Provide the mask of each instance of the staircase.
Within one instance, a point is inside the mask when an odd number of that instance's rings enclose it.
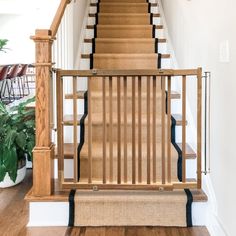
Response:
[[[197,153],[186,141],[186,91],[181,94],[171,90],[172,77],[182,76],[183,82],[183,92],[186,87],[186,76],[196,76],[199,80],[200,70],[185,70],[179,71],[163,70],[171,67],[170,59],[171,55],[165,52],[167,40],[160,33],[163,29],[158,11],[158,3],[149,3],[144,0],[102,0],[97,3],[91,3],[86,37],[84,41],[84,53],[80,56],[83,61],[81,68],[86,71],[73,71],[57,70],[57,147],[55,155],[58,159],[58,179],[55,183],[53,193],[46,196],[37,196],[34,189],[28,194],[27,199],[34,202],[55,202],[55,212],[49,213],[50,204],[43,204],[31,203],[31,225],[38,221],[45,222],[52,222],[51,218],[58,221],[57,225],[65,225],[69,221],[69,226],[146,225],[177,226],[192,226],[191,207],[192,202],[204,202],[208,199],[201,189],[201,158],[199,154],[199,145]],[[40,206],[50,215],[43,219],[34,214],[33,208]],[[182,103],[182,114],[172,114],[172,104],[177,101]],[[63,82],[66,77],[70,79],[72,93],[64,93]],[[83,77],[88,77],[87,90],[80,90],[78,84]],[[182,132],[182,143],[176,143],[175,130],[179,127]],[[189,162],[197,167],[198,174],[188,172]],[[201,217],[193,215],[193,224],[197,225],[203,222]],[[79,101],[84,103],[84,113],[78,115],[78,105]],[[70,106],[73,114],[66,113]],[[69,194],[70,189],[77,189],[76,193],[72,190]],[[193,213],[195,210],[195,203],[193,203]],[[194,189],[184,191],[184,188]]]
[[[85,42],[92,43],[92,53],[90,56],[90,68],[113,70],[155,69],[160,68],[161,64],[162,54],[158,54],[158,46],[159,40],[155,37],[155,27],[152,23],[154,17],[159,17],[159,14],[152,15],[151,11],[151,4],[140,0],[137,2],[128,0],[123,3],[112,1],[102,1],[96,4],[97,14],[90,14],[90,16],[95,18],[95,29],[94,38],[90,39],[85,39]],[[110,175],[110,182],[117,179],[117,159],[118,147],[127,149],[127,153],[121,151],[121,165],[124,166],[124,159],[126,158],[128,162],[125,168],[122,181],[127,183],[131,183],[132,173],[126,171],[132,167],[132,113],[132,84],[130,79],[125,80],[120,78],[121,88],[127,82],[127,102],[126,106],[127,112],[127,129],[124,131],[124,120],[120,121],[122,131],[126,132],[125,137],[123,133],[121,134],[122,138],[126,138],[127,144],[122,143],[118,144],[117,136],[118,132],[117,117],[117,110],[116,106],[118,97],[117,81],[113,81],[112,110],[107,109],[107,118],[109,113],[113,113],[112,124],[110,124],[111,120],[107,120],[106,128],[107,132],[107,141],[106,146],[109,151],[109,138],[112,134],[112,146],[109,152],[112,152],[113,160],[112,167],[114,171],[106,167],[106,176]],[[92,178],[98,181],[102,179],[102,170],[103,144],[101,136],[103,132],[102,82],[102,78],[94,78],[91,82],[91,113],[93,114],[92,123],[93,136],[92,141],[93,156],[94,160],[92,164]],[[142,134],[140,139],[136,138],[136,142],[143,145],[142,162],[139,167],[136,165],[137,178],[141,182],[140,176],[147,176],[147,146],[148,139],[147,134],[147,110],[140,111],[142,118],[141,124]],[[88,116],[85,120],[85,142],[81,150],[79,150],[80,174],[81,179],[87,179],[88,177],[88,133]],[[155,114],[156,123],[157,141],[156,145],[157,150],[161,150],[161,105],[160,98],[156,108],[159,112]],[[142,82],[141,107],[145,107],[147,103],[146,93],[147,91],[145,78]],[[178,154],[172,145],[173,165],[177,167],[177,162]],[[107,107],[109,107],[109,85],[107,80],[104,88],[107,95],[106,100]],[[161,98],[161,85],[159,80],[156,85],[158,88],[156,96]],[[161,152],[157,153],[157,163],[161,163]],[[172,174],[174,179],[177,181],[177,175],[175,167]],[[120,103],[124,104],[123,94],[120,90]],[[150,176],[158,182],[160,179],[160,171],[158,177]],[[122,115],[125,111],[123,105],[119,111]],[[138,127],[138,114],[136,117],[136,130]],[[151,123],[150,135],[152,135],[153,126]],[[161,170],[161,166],[157,164],[156,169]],[[138,96],[136,96],[136,104],[138,104]],[[113,130],[108,129],[113,124]],[[136,81],[136,87],[138,87],[138,81]],[[154,84],[150,84],[149,90]],[[147,181],[144,177],[141,181]],[[161,42],[166,42],[162,38]],[[150,96],[154,96],[151,91]],[[139,153],[137,148],[136,153]]]

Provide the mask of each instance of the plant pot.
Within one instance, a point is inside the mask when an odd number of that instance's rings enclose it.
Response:
[[[0,183],[0,188],[6,188],[14,186],[18,184],[24,180],[26,173],[26,161],[24,160],[22,160],[18,162],[18,166],[17,177],[15,182],[12,181],[9,176],[8,173],[6,175],[3,181],[1,182]]]

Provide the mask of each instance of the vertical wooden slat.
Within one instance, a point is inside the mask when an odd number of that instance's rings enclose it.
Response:
[[[120,99],[121,99],[120,93],[121,91],[120,87],[121,79],[120,77],[117,77],[117,183],[120,184],[121,182],[121,107],[121,103]]]
[[[76,183],[78,180],[78,166],[77,149],[78,143],[77,126],[77,77],[74,76],[73,79],[73,145],[74,163],[74,182]]]
[[[125,75],[124,80],[124,182],[127,183],[127,78]]]
[[[136,140],[135,123],[135,76],[133,76],[132,79],[132,184],[135,184],[136,182],[136,145],[135,138]]]
[[[162,113],[161,117],[162,135],[162,152],[162,184],[165,184],[166,182],[165,174],[166,175],[165,167],[166,169],[165,164],[165,116],[166,110],[165,87],[165,77],[163,76],[162,75],[161,80],[162,93],[161,100],[161,106],[162,108],[161,113]]]
[[[153,183],[156,183],[156,76],[153,76],[153,111],[152,109],[153,115],[153,126],[152,130],[153,130],[152,134],[152,138],[153,142],[152,141],[153,147]]]
[[[171,183],[171,76],[168,76],[168,82],[167,105],[167,159],[167,179],[168,183]]]
[[[141,86],[142,78],[140,75],[138,78],[138,182],[141,183],[142,181],[142,125],[142,105],[141,107],[142,101],[142,95],[141,97],[142,90]]]
[[[88,183],[92,183],[92,117],[92,113],[91,102],[92,104],[91,97],[91,79],[93,79],[89,77],[88,80]]]
[[[61,185],[61,183],[64,182],[64,139],[63,120],[63,80],[61,76],[60,77],[60,72],[58,69],[56,76],[56,83],[57,89],[56,87],[57,94],[56,92],[57,100],[57,137],[58,157],[58,176],[60,187]]]
[[[147,108],[147,184],[150,184],[151,180],[151,166],[150,159],[151,151],[151,147],[150,130],[150,99],[150,76],[148,76],[147,79],[147,98],[146,102]]]
[[[186,75],[182,76],[182,182],[185,183],[186,181],[186,123],[185,125],[186,117],[186,76],[184,76]]]
[[[110,160],[109,177],[110,182],[113,182],[113,93],[112,82],[113,79],[110,75],[109,80],[109,152]]]
[[[201,132],[202,126],[202,69],[200,68],[198,69],[197,80],[197,186],[200,190],[202,186],[202,174],[201,170],[202,166],[201,151],[202,146],[201,144],[202,130]]]
[[[107,137],[106,120],[106,77],[104,77],[102,81],[103,99],[102,97],[103,101],[103,132],[103,183],[106,184],[106,145]]]

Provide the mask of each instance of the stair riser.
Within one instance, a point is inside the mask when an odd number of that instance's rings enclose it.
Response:
[[[102,161],[103,163],[102,157],[100,158],[94,158],[92,162],[92,177],[97,180],[102,180],[103,171],[102,166]],[[88,159],[83,157],[83,155],[82,154],[80,161],[81,169],[80,173],[81,179],[87,179],[88,177]],[[143,182],[147,182],[147,163],[145,160],[147,155],[143,155],[142,164],[142,176]],[[157,182],[161,181],[161,170],[162,168],[160,164],[161,162],[161,157],[157,155],[157,163],[156,167],[157,177]],[[113,181],[117,180],[117,155],[114,151],[113,162]],[[172,164],[172,177],[174,181],[177,181],[177,171],[176,173],[177,158],[174,158]],[[130,154],[127,158],[127,168],[128,170],[132,170],[132,157]],[[121,172],[122,180],[124,180],[124,162],[123,155],[122,153],[121,162],[122,169]],[[110,161],[108,157],[106,161],[107,166],[106,171],[107,179],[109,179],[109,172],[110,168],[109,167]],[[128,171],[128,182],[131,182],[132,178],[132,171]],[[138,159],[136,159],[136,179],[138,179]],[[153,171],[151,167],[151,179],[153,179],[153,174],[152,176]],[[109,156],[109,149],[107,149],[107,156]],[[153,162],[152,158],[150,159],[151,163]],[[167,167],[167,163],[166,161],[166,165]],[[166,172],[167,174],[167,169]]]
[[[123,6],[119,4],[115,5],[108,5],[100,4],[99,8],[99,12],[102,13],[147,13],[148,11],[148,5],[146,2],[145,4],[133,5],[135,6],[131,5],[127,6],[127,4],[123,5]]]
[[[118,28],[118,29],[111,27],[113,28],[106,28],[98,27],[97,30],[97,37],[100,38],[152,38],[153,31],[152,27],[146,26],[148,27],[143,27],[137,28],[139,27],[129,28]]]
[[[97,99],[97,100],[93,102],[92,107],[92,112],[94,113],[98,113],[102,114],[103,110],[103,104],[101,99]],[[141,102],[142,115],[143,114],[145,114],[147,110],[147,103],[146,99],[142,99]],[[127,101],[127,109],[126,109],[128,114],[131,114],[132,110],[132,102],[130,97]],[[117,112],[117,101],[115,98],[113,101],[112,108],[113,116],[116,116]],[[159,99],[156,103],[156,110],[159,111],[161,110],[161,103]],[[122,98],[120,106],[121,108],[121,114],[124,114],[124,103]],[[137,113],[138,111],[138,100],[137,98],[135,103],[136,111]],[[109,102],[106,103],[106,109],[108,113],[109,111]],[[150,105],[151,109],[153,103],[151,101]]]
[[[101,134],[103,134],[103,129],[102,124],[100,125],[97,124],[92,126],[92,133],[93,141],[96,142],[101,142],[102,137]],[[132,142],[132,125],[130,124],[128,124],[126,128],[127,132],[126,138],[127,140],[127,142]],[[156,140],[157,142],[161,142],[162,138],[162,130],[160,124],[156,126]],[[147,127],[146,123],[145,126],[143,123],[142,128],[142,135],[141,140],[142,142],[146,142],[147,140]],[[117,136],[118,132],[117,125],[113,125],[112,127],[113,137],[113,142],[117,142],[118,141],[118,137]],[[107,137],[107,141],[109,141],[110,136],[109,131],[109,126],[107,125],[106,133]],[[121,133],[122,141],[124,138],[124,125],[121,125]],[[138,141],[138,125],[137,124],[135,129],[136,131],[136,141]],[[150,131],[150,136],[152,137],[153,130]],[[86,130],[88,130],[87,124],[86,126]],[[86,142],[88,137],[89,136],[86,136]],[[151,128],[152,130],[152,126],[151,124]]]
[[[100,0],[101,3],[115,3],[113,2],[119,3],[123,3],[121,2],[128,3],[145,3],[148,1],[144,0]]]
[[[98,53],[155,53],[155,50],[156,46],[154,41],[152,42],[134,42],[126,43],[102,42],[97,42],[96,45],[95,52]]]
[[[111,57],[113,56],[108,57],[104,57],[100,56],[100,57],[95,54],[94,55],[94,65],[93,67],[97,69],[111,69],[109,68],[117,69],[121,69],[119,70],[125,69],[129,70],[136,69],[153,69],[158,67],[158,59],[157,61],[158,56],[157,55],[150,57],[142,57],[134,58],[136,57],[131,58],[119,57],[121,58],[115,57]]]
[[[151,23],[150,16],[149,14],[142,15],[128,16],[127,15],[120,17],[122,16],[118,16],[114,15],[113,16],[101,15],[99,14],[98,18],[98,22],[99,24],[108,25],[148,25]]]
[[[150,25],[151,21],[150,17],[147,17],[144,22],[141,17],[139,20],[140,16],[136,17],[136,19],[134,19],[130,17],[126,17],[125,19],[129,18],[131,20],[127,22],[125,21],[123,21],[123,17],[118,16],[115,16],[116,20],[115,18],[115,21],[110,22],[110,17],[105,17],[108,19],[106,19],[107,21],[103,23],[98,21],[99,22],[96,22],[95,17],[89,17],[88,20],[88,25],[94,25],[98,23],[98,24],[103,25],[112,25],[110,26],[117,25],[131,25],[129,26],[137,25],[141,25],[145,26]],[[153,17],[153,25],[161,25],[163,24],[160,17]],[[147,18],[149,19],[147,22]],[[114,16],[113,18],[111,19],[114,19]],[[135,20],[139,19],[138,20],[138,21]],[[142,23],[139,23],[140,22]]]

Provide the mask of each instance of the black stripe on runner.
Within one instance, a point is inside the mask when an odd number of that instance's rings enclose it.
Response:
[[[158,53],[158,59],[157,64],[157,68],[160,69],[162,65],[161,64],[162,54],[160,53]]]
[[[159,42],[158,38],[155,38],[155,53],[158,53],[158,42]]]
[[[95,38],[92,38],[92,53],[95,53],[96,47],[95,42]]]
[[[151,13],[151,3],[148,2],[148,13]]]
[[[187,227],[191,227],[193,226],[192,221],[192,209],[193,197],[191,191],[188,189],[186,189],[184,190],[187,196],[186,211],[186,217]]]
[[[78,182],[80,179],[80,153],[82,149],[84,143],[85,137],[84,138],[85,134],[85,127],[84,122],[86,117],[88,113],[88,107],[87,94],[87,90],[84,95],[84,114],[80,120],[80,142],[78,146]]]
[[[150,24],[153,25],[153,13],[150,13]]]
[[[152,37],[155,38],[155,34],[156,26],[154,25],[152,25]]]
[[[93,69],[93,53],[91,53],[90,56],[90,69]]]
[[[94,25],[94,38],[97,38],[97,25]]]
[[[69,220],[68,225],[69,227],[73,227],[74,225],[75,208],[74,198],[75,196],[76,190],[72,189],[69,194],[69,200],[68,198],[69,204]]]

